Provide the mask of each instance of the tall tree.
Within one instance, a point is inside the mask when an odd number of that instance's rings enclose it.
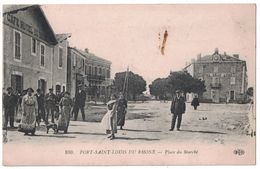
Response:
[[[160,78],[156,79],[149,85],[150,93],[150,94],[155,96],[157,98],[161,96],[172,95],[178,88],[178,90],[182,90],[186,93],[195,92],[193,93],[198,93],[199,95],[203,94],[204,91],[206,91],[206,88],[204,83],[205,82],[198,79],[194,78],[189,74],[187,72],[181,71],[177,71],[179,72],[171,72],[169,76],[166,78]]]
[[[189,73],[182,71],[178,71],[176,72],[171,72],[167,79],[170,86],[170,91],[173,92],[177,90],[178,89],[184,91],[184,93],[188,93],[192,92],[197,93],[200,95],[204,92],[206,91],[206,87],[204,81],[203,81],[199,79],[193,78]]]
[[[130,96],[130,99],[136,100],[136,96],[140,94],[146,90],[146,82],[143,78],[143,77],[130,71],[129,73],[128,71],[128,84],[127,88],[128,96]],[[117,90],[117,92],[122,92],[123,90],[125,80],[126,72],[119,72],[115,74],[115,77],[114,84]]]
[[[167,95],[169,86],[166,78],[159,78],[155,79],[152,83],[152,84],[149,85],[149,88],[150,94],[156,97],[157,100],[159,96],[160,99],[160,97],[165,96]]]

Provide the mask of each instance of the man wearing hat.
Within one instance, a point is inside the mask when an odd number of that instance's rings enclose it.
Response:
[[[13,93],[13,89],[10,87],[7,88],[7,93],[4,97],[3,104],[5,112],[5,120],[4,127],[6,130],[8,123],[9,120],[10,126],[12,129],[14,126],[14,118],[15,110],[15,106],[17,103],[15,95]]]
[[[185,103],[185,99],[182,95],[181,97],[181,92],[180,90],[176,90],[176,95],[173,99],[172,101],[171,108],[172,118],[171,127],[169,131],[173,131],[175,127],[176,120],[178,119],[177,124],[177,129],[179,132],[180,128],[182,119],[182,114],[186,113],[185,112],[186,107]]]
[[[54,113],[56,104],[56,100],[57,100],[56,96],[53,92],[53,90],[52,88],[49,89],[49,93],[46,94],[45,98],[46,110],[46,114],[47,112],[45,120],[46,124],[48,124],[48,121],[49,115],[51,112],[51,122],[54,123]]]
[[[86,98],[86,92],[84,91],[84,87],[83,85],[79,85],[79,89],[77,93],[76,94],[75,98],[74,111],[74,120],[76,121],[77,119],[79,110],[81,110],[82,118],[84,122],[85,120],[85,115],[84,110]]]

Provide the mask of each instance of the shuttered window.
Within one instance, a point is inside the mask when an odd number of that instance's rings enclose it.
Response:
[[[46,45],[42,44],[40,46],[40,66],[44,67],[45,63],[45,46]]]
[[[20,60],[21,60],[21,33],[17,31],[15,31],[14,34],[14,55],[15,59]]]
[[[36,44],[36,40],[37,39],[33,38],[31,40],[31,51],[32,55],[36,55],[37,45]]]
[[[236,81],[235,77],[231,77],[230,82],[231,85],[235,85],[235,79]]]
[[[59,48],[59,68],[62,68],[63,64],[63,50],[60,46]]]

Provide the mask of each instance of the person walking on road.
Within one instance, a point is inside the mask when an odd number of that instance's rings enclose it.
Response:
[[[117,126],[120,126],[121,131],[122,130],[125,123],[125,116],[127,112],[127,100],[125,99],[123,94],[121,93],[120,93],[118,101],[117,112]]]
[[[85,113],[84,111],[86,99],[86,92],[84,91],[84,87],[85,86],[81,85],[80,84],[78,92],[76,93],[74,107],[74,120],[77,121],[78,113],[80,109],[81,112],[83,121],[85,121]]]
[[[51,87],[49,90],[49,94],[48,92],[45,97],[46,110],[47,114],[46,113],[45,123],[48,124],[49,114],[51,114],[51,122],[54,123],[54,115],[56,103],[57,99],[55,93],[54,95],[53,90]]]
[[[176,90],[176,95],[173,99],[171,104],[171,108],[172,118],[171,127],[169,131],[173,131],[175,127],[176,119],[177,121],[177,129],[179,132],[180,128],[182,119],[182,114],[184,114],[186,109],[185,100],[183,96],[181,96],[180,91],[181,90]]]
[[[191,103],[191,104],[194,108],[194,110],[197,110],[197,108],[200,104],[199,103],[198,97],[196,94]]]
[[[4,125],[4,129],[7,129],[8,121],[9,121],[11,129],[12,128],[14,128],[14,123],[15,107],[16,103],[17,105],[17,100],[14,94],[13,93],[13,89],[10,87],[8,87],[7,90],[7,94],[5,94],[3,100],[4,112],[5,120]]]
[[[60,105],[59,104],[61,100],[64,96],[64,92],[56,91],[56,99],[55,114],[55,119],[58,119],[59,117],[59,109]]]
[[[24,135],[28,135],[28,133],[31,133],[33,135],[35,134],[36,128],[36,118],[38,114],[38,105],[36,97],[33,94],[34,90],[32,88],[28,88],[27,90],[27,94],[23,97],[22,102],[22,117],[21,122],[19,125],[18,131],[23,132],[26,134]]]
[[[107,137],[111,140],[115,139],[115,133],[117,133],[117,107],[118,103],[116,99],[116,95],[112,95],[111,98],[112,99],[108,102],[107,103],[107,112],[104,116],[101,122],[102,127],[105,129],[106,133],[107,134],[111,134]]]
[[[61,98],[59,105],[60,105],[60,109],[59,114],[57,128],[57,133],[59,130],[63,130],[65,134],[66,133],[67,133],[69,125],[70,119],[70,115],[72,108],[72,99],[70,98],[70,94],[69,92],[65,92],[64,95],[65,96]]]
[[[37,89],[36,92],[35,96],[37,100],[38,106],[38,116],[37,121],[39,125],[41,121],[41,119],[45,122],[46,122],[45,118],[45,114],[44,101],[44,96],[41,91],[41,89]]]

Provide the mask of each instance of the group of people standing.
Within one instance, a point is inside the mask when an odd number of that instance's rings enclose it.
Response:
[[[35,135],[37,122],[39,126],[42,121],[47,125],[52,125],[53,124],[57,125],[57,131],[61,130],[67,133],[71,116],[73,116],[74,120],[77,121],[79,109],[81,112],[83,121],[85,121],[85,111],[86,93],[83,86],[79,86],[79,89],[76,94],[74,100],[71,99],[69,92],[63,92],[55,95],[52,88],[50,88],[48,93],[45,96],[39,88],[34,95],[34,89],[30,88],[22,92],[22,94],[18,97],[15,95],[12,88],[8,87],[3,99],[5,120],[4,123],[4,129],[7,129],[8,122],[10,123],[10,127],[14,128],[15,113],[16,114],[16,119],[19,119],[18,131],[23,132],[27,135],[29,134]],[[117,126],[119,126],[122,130],[125,123],[125,117],[127,110],[127,101],[122,93],[120,93],[118,98],[114,93],[111,97],[111,100],[107,102],[107,112],[103,118],[101,123],[106,133],[109,134],[108,138],[113,139],[115,138],[115,133],[117,133]],[[18,105],[17,114],[16,113],[16,105]],[[51,122],[49,122],[49,116],[51,116]]]
[[[14,118],[16,107],[15,105],[18,104],[18,111],[21,116],[20,122],[18,127],[18,131],[24,132],[26,136],[29,132],[34,136],[36,129],[36,124],[40,124],[41,121],[44,121],[47,126],[49,123],[49,115],[51,115],[51,124],[56,123],[57,127],[57,131],[62,130],[67,133],[71,116],[75,115],[74,116],[74,120],[77,120],[79,110],[81,110],[82,118],[84,122],[85,118],[85,114],[84,110],[86,99],[86,93],[83,86],[81,86],[76,94],[74,101],[71,98],[69,92],[63,92],[58,95],[54,95],[52,87],[46,95],[43,95],[40,89],[37,89],[35,95],[33,95],[34,91],[32,88],[28,88],[18,99],[13,93],[13,89],[11,87],[7,88],[7,94],[4,95],[3,103],[4,105],[5,117],[4,128],[7,128],[8,120],[12,129],[14,126]],[[127,111],[127,101],[121,92],[118,97],[114,94],[111,96],[110,101],[107,102],[107,112],[102,119],[101,124],[107,134],[109,134],[108,138],[113,139],[115,138],[115,133],[117,133],[117,129],[118,125],[122,130],[125,123],[125,119]],[[170,132],[174,130],[176,122],[177,120],[177,130],[180,130],[182,116],[185,112],[186,108],[185,102],[185,98],[181,91],[177,90],[175,96],[172,101],[170,111],[171,109],[172,117]],[[199,104],[197,96],[195,97],[191,104],[194,108],[196,110]],[[58,108],[56,107],[58,102]]]
[[[57,123],[57,130],[62,130],[66,133],[67,132],[71,115],[74,115],[74,120],[77,120],[78,112],[80,109],[82,114],[82,119],[85,120],[85,116],[84,109],[86,98],[86,93],[83,89],[83,86],[80,86],[80,88],[76,94],[74,102],[71,98],[69,92],[62,92],[55,95],[52,88],[49,89],[49,94],[48,92],[45,96],[40,89],[37,89],[35,95],[33,89],[29,88],[23,91],[20,96],[15,95],[12,88],[10,87],[7,88],[7,93],[5,93],[3,98],[4,112],[4,124],[3,128],[7,130],[8,122],[9,122],[11,128],[14,128],[15,115],[18,123],[19,121],[18,131],[24,132],[27,136],[28,133],[35,134],[36,124],[40,125],[42,120],[47,126],[49,123],[49,116],[51,116],[51,123]]]

